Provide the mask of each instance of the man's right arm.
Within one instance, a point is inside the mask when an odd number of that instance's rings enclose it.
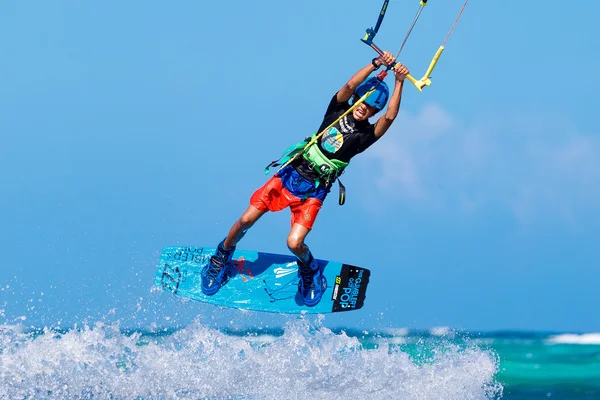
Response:
[[[354,74],[346,84],[337,92],[336,99],[338,103],[343,103],[349,101],[352,97],[356,89],[363,81],[367,79],[370,74],[376,70],[375,66],[372,63],[364,67]],[[394,62],[395,58],[390,52],[386,51],[383,56],[375,59],[375,63],[379,65],[388,65]]]

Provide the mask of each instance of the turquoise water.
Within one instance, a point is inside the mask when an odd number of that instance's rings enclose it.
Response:
[[[457,343],[491,350],[495,355],[498,362],[498,368],[494,378],[503,386],[503,399],[538,399],[542,398],[563,399],[600,399],[600,334],[579,335],[551,333],[504,332],[484,333],[457,333],[449,332],[439,338],[426,332],[410,334],[405,344],[400,346],[402,350],[410,354],[417,354],[425,348],[439,348],[444,343]]]
[[[130,331],[101,323],[74,329],[24,331],[17,326],[0,325],[0,399],[108,398],[123,399],[346,399],[350,397],[364,399],[600,399],[600,334],[578,335],[513,332],[479,333],[457,332],[444,328],[422,331],[395,329],[374,332],[331,329],[323,326],[319,318],[300,318],[279,329],[248,331],[219,330],[195,322],[177,330]]]
[[[600,399],[600,334],[575,335],[569,334],[540,334],[513,333],[502,335],[489,335],[489,345],[499,355],[500,363],[497,378],[504,385],[505,398],[516,399],[548,398],[557,399]]]

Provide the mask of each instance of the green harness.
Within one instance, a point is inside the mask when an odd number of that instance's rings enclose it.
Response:
[[[304,141],[292,146],[285,150],[281,158],[270,163],[264,171],[268,175],[270,167],[276,167],[283,164],[284,165],[291,159],[301,153],[303,158],[308,162],[313,170],[318,173],[319,177],[315,183],[315,187],[319,186],[321,182],[328,185],[338,180],[339,187],[340,191],[339,196],[339,204],[342,205],[345,203],[345,188],[339,179],[339,177],[350,163],[334,159],[331,159],[324,155],[315,139],[310,146],[306,147],[317,134],[315,133],[312,137],[308,137]]]
[[[319,178],[316,183],[317,188],[321,179],[326,184],[332,183],[342,174],[344,170],[349,164],[349,163],[334,159],[330,159],[323,154],[316,142],[315,142],[304,151],[303,158],[308,161],[314,170],[319,173]]]

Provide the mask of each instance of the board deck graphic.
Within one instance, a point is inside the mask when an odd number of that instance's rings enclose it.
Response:
[[[242,309],[278,313],[325,313],[349,311],[360,309],[363,305],[370,274],[368,269],[326,260],[317,260],[327,282],[327,287],[320,302],[315,307],[306,307],[298,291],[298,280],[296,260],[294,256],[242,250],[236,250],[233,255],[233,266],[230,280],[214,295],[208,297],[201,292],[201,272],[217,248],[195,247],[164,247],[155,276],[155,285],[159,288],[180,296],[220,306]]]

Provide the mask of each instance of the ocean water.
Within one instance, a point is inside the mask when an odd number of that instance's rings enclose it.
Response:
[[[508,332],[472,333],[440,328],[424,331],[389,329],[381,331],[357,331],[327,328],[320,317],[302,317],[287,323],[282,329],[240,330],[225,330],[207,326],[198,321],[177,329],[125,330],[114,324],[95,323],[69,329],[26,329],[12,325],[0,325],[0,399],[350,399],[600,399],[600,334],[576,335]]]

